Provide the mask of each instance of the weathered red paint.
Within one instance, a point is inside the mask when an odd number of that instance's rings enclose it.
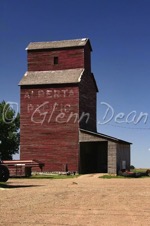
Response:
[[[41,161],[45,162],[45,170],[52,171],[64,171],[65,164],[68,164],[70,170],[75,171],[78,167],[78,131],[79,125],[78,121],[73,115],[71,116],[72,113],[76,113],[76,115],[79,115],[79,104],[78,87],[63,87],[48,89],[48,87],[44,87],[40,88],[36,86],[35,88],[25,87],[21,88],[21,150],[21,159],[37,159]],[[47,96],[38,96],[37,94],[39,90],[45,92],[45,94],[47,90],[51,90],[62,91],[61,90],[70,89],[71,96],[56,97],[50,98]],[[26,95],[33,92],[34,91],[35,95],[30,96]]]
[[[96,131],[96,87],[91,73],[90,48],[88,44],[85,46],[60,49],[32,50],[28,50],[28,71],[37,71],[60,70],[79,68],[84,68],[85,72],[80,84],[69,84],[32,86],[21,86],[21,116],[20,120],[21,124],[20,132],[21,138],[20,144],[21,156],[21,160],[32,159],[36,159],[45,163],[44,171],[65,171],[67,163],[69,171],[78,171],[79,167],[78,165],[79,159],[79,128],[85,128],[89,130]],[[86,116],[81,120],[79,120],[83,112],[85,113],[89,113],[90,118],[87,124],[86,122]],[[54,65],[53,58],[58,55],[58,64]]]
[[[80,48],[71,49],[63,50],[65,49],[51,50],[39,50],[33,51],[29,50],[28,53],[28,71],[43,71],[69,69],[80,68],[84,68],[84,49],[80,47]],[[55,65],[53,62],[54,62],[54,57],[58,57],[58,64]]]

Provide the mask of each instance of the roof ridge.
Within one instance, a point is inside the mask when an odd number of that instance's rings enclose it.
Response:
[[[48,49],[63,48],[76,47],[85,46],[88,41],[91,49],[92,50],[89,39],[87,38],[82,38],[80,39],[73,39],[63,40],[53,41],[37,42],[30,42],[26,49],[27,50],[45,49]]]
[[[85,41],[89,39],[87,38],[81,38],[79,39],[69,39],[59,40],[45,41],[40,41],[38,42],[34,41],[29,43],[51,43],[62,42],[73,41],[71,42],[76,41]]]

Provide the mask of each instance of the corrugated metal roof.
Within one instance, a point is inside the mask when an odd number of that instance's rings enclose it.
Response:
[[[20,85],[35,85],[52,84],[64,84],[75,83],[79,83],[81,79],[82,75],[84,71],[83,67],[78,69],[58,70],[54,71],[27,71],[24,75],[19,84]]]
[[[74,47],[85,46],[88,41],[91,49],[92,50],[89,39],[87,38],[82,38],[82,39],[66,40],[58,41],[42,42],[33,42],[29,43],[29,44],[26,49],[26,50],[30,50],[45,49],[61,48]]]

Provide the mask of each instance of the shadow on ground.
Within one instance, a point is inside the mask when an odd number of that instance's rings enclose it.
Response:
[[[11,185],[7,183],[0,183],[0,188],[7,188],[11,189],[16,188],[23,188],[36,187],[43,186],[41,185]]]

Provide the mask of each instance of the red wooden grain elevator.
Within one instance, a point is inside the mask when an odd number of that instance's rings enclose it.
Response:
[[[69,171],[74,171],[82,173],[97,172],[116,172],[121,166],[121,161],[126,161],[128,167],[130,163],[130,143],[98,133],[96,127],[96,95],[98,90],[94,76],[91,70],[91,53],[92,49],[89,39],[81,39],[47,42],[34,42],[29,44],[27,48],[27,57],[28,69],[19,84],[21,89],[20,130],[20,154],[21,160],[32,159],[36,159],[45,163],[44,171],[52,172],[53,171],[65,171],[67,165]],[[111,155],[114,155],[114,147],[115,145],[116,157],[111,158]],[[118,150],[118,145],[123,145],[123,149]]]

